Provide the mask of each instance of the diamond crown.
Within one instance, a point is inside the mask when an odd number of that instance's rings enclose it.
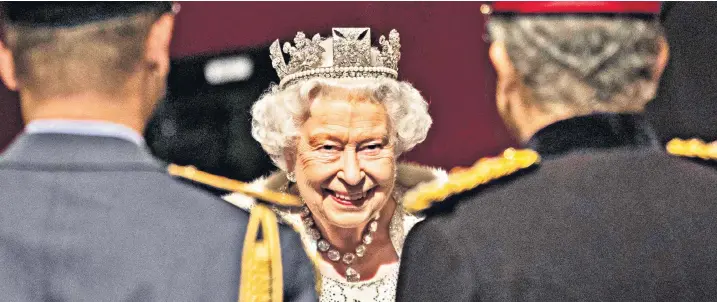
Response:
[[[276,71],[280,80],[279,88],[282,89],[303,80],[319,77],[326,78],[379,78],[383,77],[396,79],[398,74],[398,62],[400,58],[400,39],[397,30],[391,30],[387,40],[384,35],[379,38],[380,49],[371,46],[371,37],[370,28],[332,28],[333,37],[324,39],[318,33],[309,40],[303,32],[298,32],[294,40],[294,47],[287,41],[281,49],[279,40],[274,41],[270,47],[270,54],[272,65]],[[284,53],[288,54],[290,58],[288,64],[284,59]]]

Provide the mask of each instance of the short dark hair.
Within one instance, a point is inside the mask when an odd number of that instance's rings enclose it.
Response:
[[[154,11],[137,13],[129,16],[121,16],[69,27],[32,26],[10,23],[5,25],[5,40],[8,47],[12,52],[15,63],[15,70],[18,81],[22,87],[41,97],[71,94],[86,91],[94,91],[112,93],[122,86],[134,70],[143,56],[146,38],[152,25],[163,12]]]

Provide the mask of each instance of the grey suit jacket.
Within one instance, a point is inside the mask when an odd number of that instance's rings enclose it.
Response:
[[[0,301],[237,301],[240,276],[242,248],[248,217],[247,213],[210,195],[171,178],[149,153],[130,142],[115,138],[56,134],[22,135],[0,159],[0,283]],[[312,264],[302,250],[298,235],[286,227],[280,230],[284,269],[285,301],[316,301]]]

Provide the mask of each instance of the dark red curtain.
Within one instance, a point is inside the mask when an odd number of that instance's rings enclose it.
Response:
[[[4,85],[0,85],[0,151],[4,150],[5,148],[21,130],[23,126],[20,111],[18,99],[16,94],[7,90]]]
[[[481,156],[495,154],[513,143],[496,112],[494,102],[494,75],[488,59],[484,17],[480,13],[480,3],[474,2],[181,2],[182,11],[178,14],[171,55],[175,58],[196,54],[270,44],[274,39],[291,40],[297,31],[303,31],[310,35],[329,32],[331,27],[371,26],[374,37],[396,28],[401,34],[402,53],[399,74],[402,79],[412,82],[427,97],[434,123],[427,140],[406,156],[407,160],[448,168],[458,165],[469,165]],[[3,94],[0,103],[1,118],[0,139],[13,136],[19,129],[19,115],[16,101]]]

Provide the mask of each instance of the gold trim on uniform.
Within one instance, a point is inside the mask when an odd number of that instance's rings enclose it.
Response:
[[[239,301],[261,302],[282,301],[283,297],[283,278],[279,226],[276,214],[264,204],[258,204],[251,209],[242,255],[241,278],[239,286]],[[201,171],[192,166],[179,166],[171,163],[167,168],[169,175],[185,178],[200,183],[223,189],[241,193],[278,205],[285,206],[301,205],[300,200],[295,196],[262,188],[257,188],[245,183]],[[258,239],[259,229],[263,235],[262,241]]]
[[[699,139],[693,138],[694,139],[684,140],[676,138],[669,141],[666,147],[668,153],[676,156],[696,158],[700,158],[706,160],[717,160],[717,142],[707,143]]]
[[[231,179],[201,171],[192,166],[182,166],[170,164],[167,169],[170,175],[185,178],[199,183],[234,192],[238,192],[279,206],[296,207],[301,207],[303,204],[298,197],[293,195],[274,191],[259,187],[253,186],[243,182]]]
[[[414,190],[408,191],[404,197],[404,203],[405,207],[408,211],[413,213],[422,211],[430,207],[433,202],[440,202],[452,195],[467,191],[489,182],[514,173],[518,171],[532,166],[540,162],[540,157],[538,153],[532,150],[525,149],[519,150],[509,148],[502,153],[501,156],[489,158],[483,158],[477,161],[472,167],[466,168],[456,168],[452,170],[447,182],[429,182],[421,185]]]

